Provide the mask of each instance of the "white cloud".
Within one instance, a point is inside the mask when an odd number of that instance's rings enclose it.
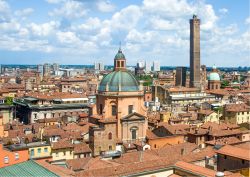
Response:
[[[154,15],[158,14],[159,15],[166,17],[177,17],[184,16],[190,14],[192,14],[193,11],[191,5],[188,4],[186,0],[170,0],[166,1],[162,0],[144,0],[143,3],[143,7],[145,11],[150,13]]]
[[[109,26],[112,30],[123,29],[127,30],[131,29],[135,27],[142,16],[143,15],[139,7],[134,5],[131,5],[127,7],[118,12],[117,12],[112,16],[111,20],[105,20],[103,24]]]
[[[15,15],[18,16],[27,16],[33,13],[34,11],[34,9],[30,8],[25,8],[27,9],[19,10],[15,11]]]
[[[222,14],[227,14],[228,13],[228,9],[224,8],[220,9],[219,8],[219,12]]]
[[[5,22],[10,20],[10,11],[11,13],[10,9],[9,4],[6,2],[2,0],[0,0],[0,22]]]
[[[104,12],[111,12],[115,10],[115,5],[110,2],[111,1],[105,0],[99,0],[96,4],[97,7],[99,11]]]
[[[250,17],[249,17],[245,20],[245,24],[250,24]]]
[[[186,0],[144,0],[142,4],[136,5],[130,5],[114,12],[115,6],[108,1],[97,0],[89,2],[78,0],[46,0],[53,9],[49,14],[50,16],[48,20],[41,23],[28,20],[19,20],[26,16],[31,19],[28,15],[34,12],[32,8],[20,9],[12,11],[7,1],[0,0],[0,48],[5,50],[18,51],[31,51],[51,52],[56,56],[60,55],[71,58],[75,57],[84,59],[89,58],[102,57],[105,52],[105,58],[113,58],[120,40],[122,41],[124,52],[129,59],[128,62],[137,61],[139,57],[149,60],[159,59],[163,65],[169,65],[188,64],[189,52],[189,18],[192,18],[192,14],[197,14],[201,21],[201,51],[203,64],[212,63],[217,63],[220,54],[228,54],[228,59],[243,57],[250,48],[248,44],[250,39],[249,31],[242,33],[239,29],[239,24],[234,24],[224,25],[221,20],[222,15],[229,12],[224,9],[215,10],[213,6],[205,1],[200,1],[196,3]],[[99,16],[100,12],[113,12],[113,14],[106,14]],[[101,11],[97,13],[87,13],[93,9]],[[250,25],[250,18],[247,18],[245,23]],[[62,28],[64,19],[66,25]],[[220,62],[226,66],[226,63]]]
[[[47,0],[45,1],[51,4],[57,4],[63,2],[65,0]]]
[[[69,0],[64,3],[63,3],[61,7],[59,8],[54,9],[52,12],[49,12],[49,15],[53,17],[53,16],[57,16],[62,17],[69,19],[79,18],[84,16],[86,15],[88,10],[86,8],[83,3],[79,2],[80,1]]]
[[[30,50],[34,51],[34,50],[38,51],[47,52],[51,52],[51,51],[53,47],[49,45],[47,40],[35,40],[35,41],[24,39],[26,40],[13,37],[11,37],[4,35],[5,36],[0,36],[0,48],[7,50],[14,51],[25,51]]]
[[[80,40],[76,35],[75,33],[71,32],[67,31],[69,32],[62,32],[60,31],[56,33],[57,38],[60,43],[67,44],[72,44],[76,43],[75,44],[80,42]]]
[[[51,22],[41,24],[37,24],[33,23],[29,24],[28,26],[34,36],[43,36],[43,37],[47,36],[51,34],[59,27],[59,23],[55,21],[49,21]]]
[[[11,22],[6,22],[0,23],[0,31],[3,33],[7,33],[18,32],[21,27],[21,25],[16,21],[9,21]]]
[[[89,18],[84,22],[86,23],[83,23],[78,26],[77,27],[78,30],[87,31],[91,30],[92,31],[96,29],[98,29],[102,27],[102,23],[100,19],[96,17],[94,18],[91,17]]]
[[[185,28],[185,25],[182,24],[188,24],[188,22],[179,18],[177,18],[174,20],[166,20],[162,18],[156,17],[155,16],[149,19],[150,25],[151,25],[153,29],[158,30],[177,30],[181,28]]]

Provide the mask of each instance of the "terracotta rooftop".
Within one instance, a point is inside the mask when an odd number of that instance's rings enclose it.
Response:
[[[195,161],[195,152],[197,145],[190,143],[184,143],[180,144],[171,146],[170,145],[166,146],[164,152],[162,151],[149,150],[145,151],[141,154],[138,152],[134,152],[128,153],[121,159],[115,159],[108,161],[113,163],[108,166],[104,166],[98,165],[100,166],[95,165],[95,168],[84,168],[87,170],[81,171],[76,173],[77,176],[122,176],[127,175],[136,174],[153,170],[159,170],[163,168],[169,167],[174,164],[183,157],[188,156],[192,153],[192,159],[185,159],[188,161]],[[202,151],[201,155],[198,155],[199,159],[205,158],[204,156],[212,154],[211,149],[206,150]],[[94,163],[91,164],[90,167],[94,165]],[[180,150],[184,148],[186,150]],[[161,152],[161,154],[158,153]]]
[[[149,150],[147,151],[143,151],[143,153],[139,151],[129,152],[130,153],[125,153],[119,158],[113,159],[112,161],[117,163],[120,164],[134,163],[135,162],[146,161],[159,159],[159,156],[153,151]]]
[[[59,128],[55,128],[51,129],[53,128],[47,128],[47,126],[45,130],[44,128],[44,131],[43,136],[49,136],[47,137],[56,136],[61,136],[62,137],[65,132],[65,131]]]
[[[182,161],[189,162],[193,162],[203,160],[206,158],[204,157],[211,157],[215,155],[216,154],[215,149],[211,146],[209,146],[203,149],[197,151],[199,152],[194,151],[189,153],[185,155],[180,158]]]
[[[216,137],[219,137],[233,135],[238,135],[242,133],[239,129],[234,129],[236,130],[215,130],[209,131],[209,135]]]
[[[199,109],[198,114],[206,115],[207,116],[215,112],[211,110],[206,110],[202,109],[204,110],[200,110]]]
[[[200,90],[196,88],[182,87],[172,87],[167,90],[170,92],[196,92]]]
[[[110,161],[105,160],[101,160],[99,157],[94,158],[92,157],[86,157],[88,158],[84,158],[68,160],[66,162],[67,167],[75,171],[86,170],[97,170],[101,168],[106,168],[111,167],[119,165],[115,163]],[[101,176],[103,176],[102,174]]]
[[[33,97],[39,99],[49,100],[58,99],[75,98],[86,98],[86,95],[84,94],[75,93],[61,92],[44,93],[33,92],[29,92],[22,96],[26,96]]]
[[[67,139],[60,139],[59,141],[51,144],[51,148],[54,149],[60,149],[73,148],[73,144]]]
[[[225,105],[225,111],[230,112],[249,112],[250,110],[250,106],[249,106],[244,103],[240,103],[242,104],[229,104]]]
[[[218,150],[217,153],[220,154],[226,155],[237,158],[246,160],[250,161],[250,157],[249,154],[250,154],[250,150],[249,149],[245,149],[237,147],[236,147],[229,145],[225,145],[225,146]]]
[[[198,146],[196,144],[192,143],[179,143],[181,144],[169,145],[168,144],[158,149],[153,150],[161,157],[169,157],[171,156],[177,159],[184,155],[186,155],[192,152],[197,149],[198,149]]]
[[[161,138],[156,135],[150,130],[146,130],[146,137],[149,139],[154,139]]]
[[[245,141],[247,142],[242,142],[238,144],[232,146],[245,149],[250,149],[250,141]]]
[[[185,170],[196,174],[199,175],[203,175],[209,177],[215,177],[216,173],[216,171],[206,168],[204,168],[204,167],[189,163],[182,161],[177,161],[179,162],[175,163],[176,168],[177,167]]]
[[[37,163],[50,171],[51,171],[59,176],[63,177],[74,176],[75,176],[75,173],[69,169],[62,167],[58,165],[53,165],[49,163],[44,160],[36,160]]]
[[[242,142],[236,137],[224,137],[226,138],[221,138],[216,140],[206,141],[205,143],[209,145],[223,145],[230,144],[228,145],[235,144]]]
[[[169,125],[168,122],[162,122],[158,124],[159,128],[161,126],[163,127],[169,132],[174,135],[183,135],[187,134],[187,130],[191,127],[190,126],[185,124],[173,125]]]
[[[74,144],[74,154],[76,154],[87,153],[92,152],[88,145],[85,143],[82,143],[78,144]]]
[[[228,123],[220,122],[219,124],[214,122],[208,122],[204,123],[202,126],[201,124],[201,128],[205,129],[220,130],[236,129],[237,129],[240,127],[236,124]]]

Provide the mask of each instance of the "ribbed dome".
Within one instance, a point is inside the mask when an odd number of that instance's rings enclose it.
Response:
[[[218,73],[216,72],[211,72],[208,78],[209,81],[220,81],[220,77]]]
[[[117,54],[115,55],[115,59],[125,59],[125,55],[123,54],[121,49],[119,49]]]
[[[129,72],[127,71],[113,71],[104,77],[100,83],[98,91],[103,91],[118,92],[121,91],[139,91],[139,84],[135,77]]]

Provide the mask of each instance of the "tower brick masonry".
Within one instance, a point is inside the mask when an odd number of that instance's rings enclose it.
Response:
[[[200,88],[200,19],[198,19],[196,15],[193,15],[193,19],[190,19],[190,87],[193,87]]]

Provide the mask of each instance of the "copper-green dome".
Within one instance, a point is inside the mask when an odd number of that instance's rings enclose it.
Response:
[[[125,55],[123,54],[121,49],[119,49],[117,54],[115,55],[115,59],[125,59]]]
[[[209,75],[208,80],[211,81],[220,81],[220,77],[218,73],[216,72],[211,72]]]
[[[134,78],[133,74],[127,71],[113,71],[104,77],[100,83],[98,90],[99,91],[108,91],[112,92],[127,91],[139,91],[139,84],[135,77]]]

